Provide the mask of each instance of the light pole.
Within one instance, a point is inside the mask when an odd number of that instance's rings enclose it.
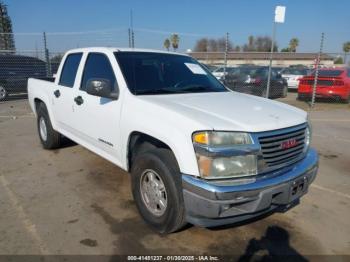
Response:
[[[271,79],[272,62],[273,56],[274,46],[276,30],[276,24],[279,23],[284,23],[286,6],[276,6],[275,11],[275,15],[273,25],[272,36],[272,40],[270,54],[269,62],[268,77],[267,83],[266,98],[269,98],[270,85]]]

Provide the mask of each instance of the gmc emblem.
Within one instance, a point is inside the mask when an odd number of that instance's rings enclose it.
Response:
[[[297,144],[297,140],[295,139],[288,139],[290,140],[283,141],[280,146],[281,149],[288,149],[296,146]]]

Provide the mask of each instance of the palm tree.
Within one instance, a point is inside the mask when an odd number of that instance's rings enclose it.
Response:
[[[350,40],[349,42],[345,42],[343,45],[344,59],[344,64],[346,64],[347,53],[349,53],[350,51]]]
[[[167,39],[169,38],[165,39],[163,44],[164,48],[168,49],[167,50],[168,52],[171,44],[171,43],[169,39]]]
[[[180,39],[178,34],[172,34],[170,37],[170,39],[172,46],[175,52],[178,49],[179,45],[179,43]]]
[[[296,49],[299,44],[299,39],[297,38],[292,38],[289,43],[289,46],[290,52],[296,52]]]

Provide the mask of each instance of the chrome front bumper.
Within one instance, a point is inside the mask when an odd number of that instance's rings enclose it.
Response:
[[[210,181],[187,175],[182,175],[183,192],[187,221],[193,224],[206,227],[223,225],[237,222],[249,219],[271,211],[284,210],[297,203],[300,197],[307,193],[308,187],[315,178],[318,167],[318,154],[314,149],[310,149],[304,158],[298,162],[288,167],[254,178],[250,178],[222,181]]]

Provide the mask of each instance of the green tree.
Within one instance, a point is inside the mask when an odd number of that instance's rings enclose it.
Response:
[[[350,41],[346,42],[343,44],[344,59],[344,63],[346,63],[347,59],[347,53],[349,53],[350,51]]]
[[[290,52],[290,48],[288,47],[284,48],[283,49],[282,47],[281,52]]]
[[[179,46],[180,38],[178,34],[172,34],[170,37],[170,41],[172,46],[175,52],[177,50]]]
[[[334,64],[344,64],[343,58],[339,56],[334,60]]]
[[[296,52],[296,48],[298,47],[299,43],[299,39],[297,38],[292,38],[289,43],[289,48],[290,52]]]
[[[197,40],[194,48],[192,49],[196,52],[208,52],[209,50],[209,39],[207,38],[202,38],[198,40]]]
[[[272,43],[272,39],[268,36],[256,36],[258,37],[249,36],[248,41],[248,43],[243,45],[242,50],[248,52],[270,52]],[[276,42],[274,42],[274,50],[275,52],[278,51],[278,47]]]
[[[168,52],[171,44],[169,39],[167,37],[164,41],[163,45],[165,49],[167,49]]]
[[[226,49],[226,38],[222,37],[223,38],[212,39],[214,38],[202,38],[196,41],[196,43],[193,49],[196,52],[224,52]],[[232,42],[233,41],[228,40],[227,44],[227,48],[229,52],[234,50],[234,46]]]
[[[10,16],[8,14],[7,10],[7,6],[0,0],[0,46],[0,50],[10,50],[15,51],[15,45],[13,33],[12,28],[12,24]]]

